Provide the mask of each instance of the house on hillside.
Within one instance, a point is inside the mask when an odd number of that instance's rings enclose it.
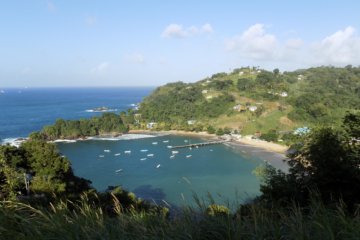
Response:
[[[202,94],[207,94],[208,92],[207,88],[206,90],[205,88],[203,91],[202,89]]]
[[[147,123],[147,128],[149,129],[153,129],[156,125],[158,123],[154,122],[151,122]]]
[[[187,123],[189,125],[194,125],[196,122],[196,120],[188,120]]]
[[[300,135],[300,136],[310,132],[310,129],[307,127],[300,127],[298,128],[294,131],[295,136],[296,135]]]
[[[233,107],[234,112],[235,111],[241,112],[242,111],[246,111],[246,107],[240,104],[236,105]]]
[[[249,111],[254,112],[257,110],[257,106],[250,106],[248,107]]]
[[[210,95],[205,98],[207,99],[212,99],[213,97],[214,96]]]
[[[288,95],[288,93],[286,92],[281,92],[279,95],[282,97],[287,97]]]
[[[134,115],[134,119],[137,125],[138,124],[140,123],[141,115],[142,114],[137,113],[135,114]]]

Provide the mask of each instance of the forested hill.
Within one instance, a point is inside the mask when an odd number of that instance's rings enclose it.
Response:
[[[137,116],[140,123],[157,122],[154,126],[159,129],[207,130],[213,131],[218,128],[237,130],[244,134],[252,134],[256,132],[279,131],[288,131],[300,126],[309,126],[319,123],[339,123],[347,111],[358,111],[360,104],[360,67],[348,66],[344,68],[326,67],[312,68],[290,72],[281,72],[277,69],[269,71],[252,67],[234,69],[231,73],[218,73],[195,83],[186,83],[180,82],[170,83],[158,88],[142,102]]]

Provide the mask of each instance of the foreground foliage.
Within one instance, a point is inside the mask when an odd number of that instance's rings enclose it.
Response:
[[[203,212],[204,206],[197,209],[186,208],[182,210],[180,214],[168,220],[164,215],[145,212],[131,212],[125,213],[118,208],[115,215],[110,216],[84,196],[79,202],[60,202],[47,208],[36,208],[22,203],[5,201],[0,203],[0,222],[1,220],[0,239],[131,239],[258,239],[357,239],[360,234],[360,214],[351,215],[340,205],[332,209],[326,207],[319,201],[315,200],[305,209],[294,204],[286,208],[270,208],[254,204],[240,209],[234,214],[209,215]]]

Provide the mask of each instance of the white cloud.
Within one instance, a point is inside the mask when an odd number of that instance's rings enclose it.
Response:
[[[200,27],[192,26],[185,28],[182,25],[178,24],[171,24],[166,27],[162,33],[161,36],[167,38],[182,38],[199,35],[202,34],[208,34],[213,32],[213,30],[212,26],[208,23]]]
[[[276,56],[277,40],[275,35],[270,34],[266,33],[265,28],[263,24],[256,24],[251,26],[245,31],[242,34],[235,36],[227,41],[226,42],[226,46],[227,50],[232,51],[239,51],[241,55],[252,59],[261,60],[268,60]]]
[[[314,52],[314,59],[317,63],[322,64],[332,64],[336,65],[349,64],[360,64],[360,38],[353,27],[349,26],[344,29],[345,30],[340,30],[329,36],[325,37],[322,41],[314,43],[311,50]]]
[[[96,74],[101,74],[107,72],[108,69],[110,64],[107,62],[102,62],[92,69],[91,68],[91,73]]]
[[[285,46],[286,48],[293,49],[298,49],[302,47],[303,45],[303,41],[301,39],[297,38],[295,39],[290,39],[286,41]]]
[[[169,24],[162,33],[161,35],[162,37],[177,38],[183,38],[187,36],[187,32],[184,30],[182,25],[176,24]]]
[[[125,56],[126,61],[130,63],[141,64],[145,64],[145,56],[144,58],[143,54],[139,53],[133,53]]]
[[[201,28],[201,31],[205,33],[212,33],[213,31],[213,30],[212,26],[208,23],[204,24]]]

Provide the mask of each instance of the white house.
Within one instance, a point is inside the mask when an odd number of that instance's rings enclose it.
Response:
[[[207,94],[208,92],[208,90],[204,89],[203,91],[202,89],[202,94]]]
[[[239,76],[243,75],[244,73],[245,72],[241,71],[239,72]]]
[[[205,98],[207,99],[212,99],[214,97],[210,95]]]
[[[237,105],[236,104],[233,108],[234,111],[239,111],[239,112],[247,109],[242,105],[240,104]]]
[[[257,106],[250,106],[248,107],[249,111],[254,112],[257,110]]]
[[[187,123],[188,125],[192,125],[196,123],[196,120],[188,120]]]
[[[286,92],[281,92],[279,95],[282,97],[287,97],[288,95],[288,93]]]
[[[147,124],[147,128],[150,129],[151,129],[155,126],[156,126],[157,123],[155,122],[150,122],[148,123]]]

